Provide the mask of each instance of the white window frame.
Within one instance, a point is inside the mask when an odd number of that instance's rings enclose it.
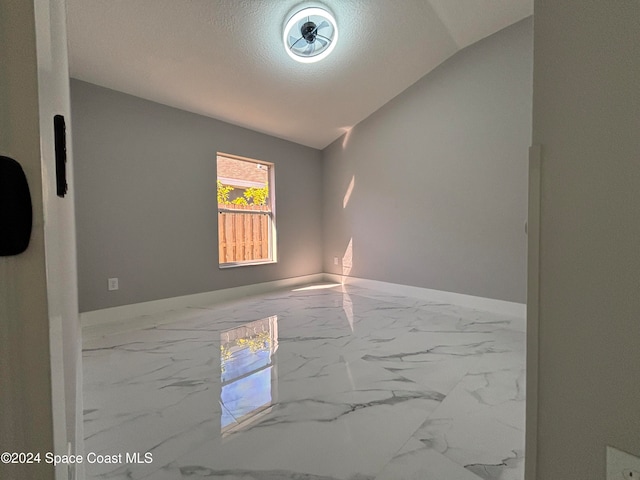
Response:
[[[276,203],[275,198],[275,164],[269,162],[221,152],[217,152],[216,159],[216,180],[225,181],[229,181],[224,177],[218,177],[217,170],[217,157],[224,157],[229,159],[242,161],[267,166],[269,170],[268,179],[268,190],[269,188],[268,203],[270,210],[269,212],[261,211],[243,210],[242,213],[260,215],[267,215],[269,220],[268,233],[268,258],[263,260],[252,260],[228,262],[222,263],[219,261],[220,239],[220,233],[217,227],[218,223],[216,220],[218,256],[218,265],[220,269],[270,264],[277,263],[276,221],[275,207]],[[225,212],[230,212],[237,213],[238,209],[228,208],[220,208],[218,205],[218,214]],[[254,182],[243,182],[250,186]]]

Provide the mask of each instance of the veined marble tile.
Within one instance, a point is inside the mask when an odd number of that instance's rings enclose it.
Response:
[[[335,480],[435,479],[462,480],[477,478],[521,480],[524,421],[524,333],[514,326],[518,320],[454,306],[386,295],[360,288],[343,286],[321,290],[282,291],[217,305],[196,306],[124,323],[123,328],[91,329],[84,340],[85,452],[112,454],[128,452],[152,453],[151,464],[85,464],[88,479],[177,479],[181,478]]]
[[[443,455],[433,450],[421,448],[423,449],[415,449],[397,456],[393,461],[389,463],[381,473],[374,478],[377,480],[479,480],[479,477],[463,467],[453,462]]]
[[[510,369],[505,368],[496,372],[474,373],[467,374],[414,434],[412,445],[416,446],[415,439],[424,446],[418,450],[434,451],[439,453],[482,478],[496,480],[521,480],[524,476],[524,423],[525,419],[524,372],[521,368]],[[402,450],[398,456],[402,457]]]
[[[337,404],[309,400],[286,405],[274,410],[274,417],[253,425],[239,433],[239,437],[231,436],[223,440],[215,439],[205,444],[200,449],[176,459],[172,467],[176,472],[191,466],[207,468],[215,472],[228,471],[239,468],[252,471],[285,471],[336,479],[371,478],[388,463],[414,429],[427,416],[423,410],[394,404],[387,404],[382,400],[369,403]]]

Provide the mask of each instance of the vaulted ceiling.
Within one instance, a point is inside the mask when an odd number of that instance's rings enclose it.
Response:
[[[316,148],[323,148],[461,49],[533,13],[533,0],[326,0],[319,2],[292,0],[67,0],[70,65],[72,77],[182,109],[201,114]],[[285,22],[298,6],[323,6],[333,13],[338,23],[339,41],[331,55],[317,64],[300,64],[286,54],[282,41],[282,30]]]

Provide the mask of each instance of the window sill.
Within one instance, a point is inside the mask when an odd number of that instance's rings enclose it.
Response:
[[[224,269],[240,267],[249,266],[253,266],[269,264],[274,264],[278,262],[274,260],[266,260],[264,261],[234,262],[229,263],[219,264],[219,269]]]

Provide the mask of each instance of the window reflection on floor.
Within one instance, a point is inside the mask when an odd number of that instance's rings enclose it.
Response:
[[[272,384],[275,379],[273,357],[278,347],[278,331],[277,316],[270,316],[221,333],[221,377],[222,385],[220,400],[222,409],[221,418],[221,432],[225,435],[232,433],[245,427],[270,411],[273,400]]]

